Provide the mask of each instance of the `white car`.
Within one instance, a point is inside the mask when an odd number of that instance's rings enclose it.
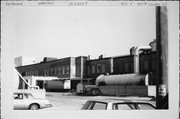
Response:
[[[130,101],[116,100],[88,100],[83,106],[81,109],[82,110],[154,110],[157,108],[151,104],[147,102],[134,101]]]
[[[28,93],[14,93],[14,109],[17,110],[29,109],[30,110],[37,110],[43,108],[52,107],[52,106],[49,101],[49,100],[44,99],[40,99],[34,98],[32,94]]]

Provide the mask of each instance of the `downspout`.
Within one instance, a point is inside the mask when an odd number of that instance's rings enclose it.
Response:
[[[140,51],[149,50],[152,48],[149,46],[138,46],[140,47],[136,47],[133,49],[134,61],[134,73],[139,74],[140,73],[139,68],[139,55]]]

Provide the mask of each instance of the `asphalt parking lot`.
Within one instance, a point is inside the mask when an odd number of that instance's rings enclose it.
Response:
[[[46,95],[46,99],[48,99],[53,106],[49,108],[45,108],[44,110],[58,110],[56,109],[65,110],[80,110],[83,105],[87,100],[92,99],[99,99],[97,100],[106,99],[113,99],[130,100],[134,100],[149,101],[153,104],[155,105],[155,101],[151,100],[153,99],[149,97],[131,97],[133,96],[125,97],[108,96],[79,96],[74,93],[69,93],[53,92],[47,92]]]

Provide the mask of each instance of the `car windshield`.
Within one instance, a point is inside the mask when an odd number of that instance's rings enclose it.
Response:
[[[87,109],[91,106],[89,105],[92,105],[91,101],[87,101],[83,106],[82,109],[85,110],[89,110]]]

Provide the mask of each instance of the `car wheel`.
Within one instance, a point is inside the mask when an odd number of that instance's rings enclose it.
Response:
[[[38,110],[39,108],[40,107],[36,104],[31,104],[29,108],[31,110]]]

